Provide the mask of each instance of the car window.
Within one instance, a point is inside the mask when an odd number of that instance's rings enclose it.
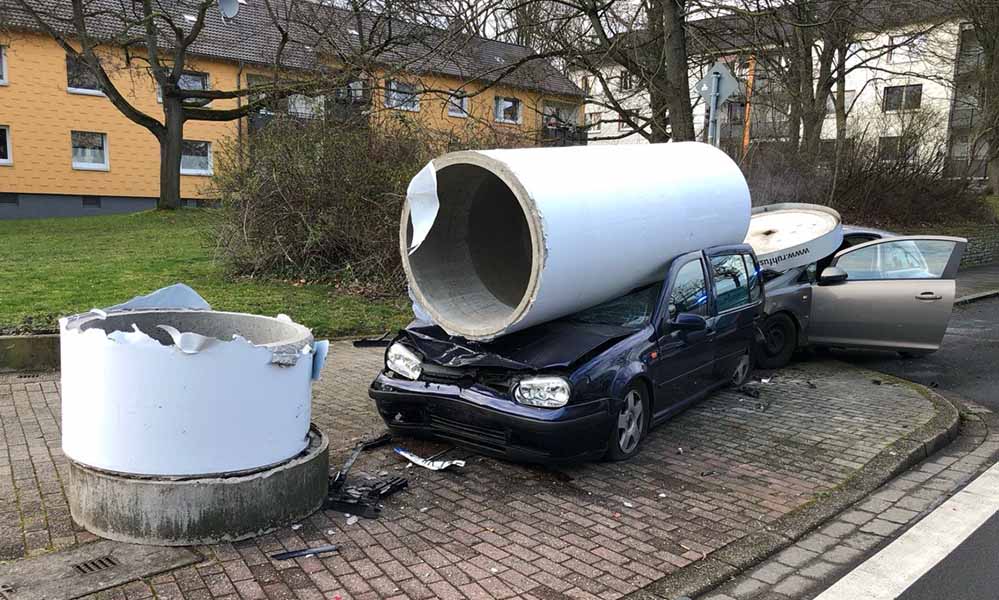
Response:
[[[760,299],[762,291],[759,282],[759,273],[758,266],[753,256],[748,254],[743,254],[742,256],[748,276],[748,283],[751,302],[755,302]]]
[[[750,297],[746,269],[741,255],[735,254],[715,257],[711,259],[712,273],[717,299],[717,309],[719,313],[739,307],[750,303]]]
[[[848,280],[928,279],[936,279],[942,277],[955,246],[955,242],[940,240],[895,240],[881,243],[843,255],[837,261],[836,265],[848,272]]]
[[[625,295],[572,315],[569,319],[577,322],[618,326],[632,328],[640,328],[647,324],[651,318],[662,289],[662,281],[636,289]]]
[[[670,293],[669,306],[669,314],[670,318],[682,313],[696,314],[704,317],[708,316],[707,299],[707,287],[701,260],[693,260],[682,266],[674,279]]]

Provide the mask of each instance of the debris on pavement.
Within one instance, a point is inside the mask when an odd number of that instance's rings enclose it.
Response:
[[[347,526],[348,525],[353,525],[357,523],[359,519],[359,517],[355,516],[350,516],[346,521]]]
[[[339,548],[335,545],[327,545],[314,548],[308,548],[271,554],[270,558],[277,560],[286,560],[299,557],[313,556],[319,554],[333,552]]]
[[[626,508],[634,508],[634,504],[630,502],[626,501],[624,501],[623,504]]]
[[[807,387],[810,389],[817,389],[817,386],[811,381],[806,381]]]
[[[352,343],[355,348],[380,347],[388,347],[391,342],[393,332],[389,331],[377,338],[365,338],[356,340]]]
[[[739,392],[749,397],[756,399],[760,398],[760,391],[757,389],[748,385],[743,385],[738,388]]]
[[[399,455],[408,460],[413,464],[432,470],[437,471],[445,470],[453,466],[461,467],[465,467],[465,461],[460,459],[454,460],[435,460],[425,459],[414,454],[402,448],[397,447],[393,450]]]
[[[875,385],[882,385],[882,381],[878,379],[872,379],[871,382]]]

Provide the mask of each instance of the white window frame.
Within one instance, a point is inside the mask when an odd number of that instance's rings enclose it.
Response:
[[[71,142],[71,162],[73,170],[96,171],[110,171],[110,165],[109,141],[107,133],[88,131],[72,130],[70,138]],[[72,133],[89,133],[101,135],[103,140],[103,149],[104,161],[102,164],[96,163],[77,163],[72,156],[73,145],[72,142]]]
[[[0,158],[0,166],[13,166],[12,142],[10,130],[10,125],[0,125],[0,129],[4,130],[5,134],[4,138],[6,142],[7,159]]]
[[[186,70],[182,72],[182,76],[185,74],[189,74],[204,75],[205,86],[203,91],[207,91],[212,89],[211,84],[211,78],[209,72],[190,70]],[[157,103],[162,104],[162,89],[159,83],[155,83]],[[211,104],[211,100],[205,103],[205,107]]]
[[[214,164],[212,142],[207,140],[190,140],[184,139],[183,142],[192,143],[203,143],[207,144],[208,150],[208,155],[207,155],[209,167],[207,170],[199,169],[186,169],[181,166],[180,172],[181,175],[195,176],[212,176],[214,173]],[[181,149],[181,165],[183,164],[183,143]]]
[[[386,108],[410,112],[420,112],[420,94],[418,84],[393,79],[387,81],[384,98],[384,105]],[[414,105],[410,106],[406,104],[398,104],[394,101],[397,88],[399,84],[403,85],[412,86],[413,92],[403,92],[411,95]]]
[[[451,90],[451,94],[447,99],[447,112],[448,116],[459,118],[467,118],[469,115],[469,97],[458,90]]]
[[[589,131],[594,132],[600,132],[602,128],[603,115],[602,112],[588,112],[585,116],[585,124]]]
[[[7,47],[0,45],[0,86],[5,86],[9,84],[8,76]]]
[[[104,92],[100,89],[80,88],[74,87],[69,85],[69,76],[68,61],[71,57],[67,54],[67,60],[65,61],[66,67],[67,92],[71,94],[92,96],[105,97]]]
[[[523,102],[518,98],[510,96],[495,96],[493,110],[495,122],[500,123],[518,125],[522,123],[523,115]],[[500,101],[508,100],[516,102],[517,108],[517,116],[516,120],[512,120],[501,117],[501,112],[498,110]]]

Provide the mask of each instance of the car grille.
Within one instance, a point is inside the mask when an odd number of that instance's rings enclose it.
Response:
[[[481,370],[446,367],[425,362],[422,365],[422,372],[420,380],[432,383],[455,385],[467,388],[475,384],[484,386],[501,395],[509,396],[512,390],[513,380],[509,374],[502,372],[493,372]]]
[[[436,414],[429,414],[429,423],[431,430],[436,434],[442,437],[451,437],[469,443],[487,446],[496,449],[502,449],[507,441],[506,432],[502,428],[470,424]]]

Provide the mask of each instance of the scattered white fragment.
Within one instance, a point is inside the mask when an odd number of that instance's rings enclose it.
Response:
[[[326,535],[328,536],[332,536],[335,535],[335,530],[331,529],[330,529],[326,531]]]
[[[431,470],[438,471],[447,469],[453,466],[461,467],[465,466],[465,460],[441,460],[431,461],[418,456],[404,449],[398,447],[394,449],[396,453],[410,461],[411,463]]]
[[[622,503],[624,504],[623,505],[628,508],[634,508],[634,504],[630,502],[626,501]]]
[[[768,384],[771,382],[772,378],[761,378],[760,382],[764,384]]]
[[[300,524],[293,524],[291,527],[291,529],[296,531],[300,529],[303,526]]]
[[[347,525],[353,525],[357,523],[359,519],[357,516],[353,516],[349,518],[348,518],[346,522]]]
[[[429,507],[423,507],[419,509],[419,512],[427,512],[429,509]]]
[[[498,573],[498,569],[496,568],[490,568],[490,571],[495,574],[496,573]]]
[[[664,493],[659,493],[658,496],[660,498],[665,498],[667,495]]]

